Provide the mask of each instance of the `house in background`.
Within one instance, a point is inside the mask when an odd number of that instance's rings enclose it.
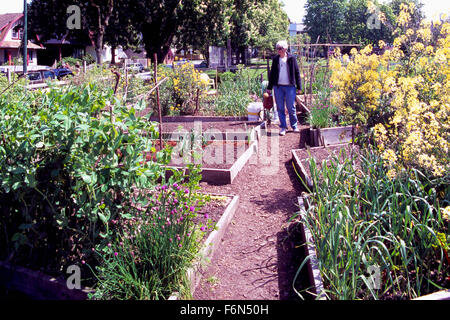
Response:
[[[6,14],[0,14],[0,64],[7,65],[12,65],[14,58],[18,58],[22,57],[23,28],[24,20],[23,13],[8,13]],[[37,52],[45,48],[28,41],[27,65],[37,65]]]
[[[56,62],[60,61],[62,58],[67,57],[82,58],[85,54],[85,49],[86,45],[81,42],[76,40],[63,38],[62,40],[56,39],[50,39],[42,43],[46,49],[38,52],[38,58],[39,64],[51,66]]]
[[[290,22],[289,27],[289,36],[292,37],[305,32],[305,27],[303,23],[294,22]]]
[[[116,64],[119,61],[128,57],[124,50],[120,47],[113,50],[109,45],[105,44],[104,47],[101,52],[103,62],[112,62],[113,60],[113,54],[114,56],[114,60]],[[92,43],[91,45],[85,47],[85,52],[86,54],[90,54],[92,57],[96,58],[96,54],[95,47]]]

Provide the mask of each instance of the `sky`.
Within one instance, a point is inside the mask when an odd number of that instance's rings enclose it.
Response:
[[[423,10],[427,19],[438,19],[441,12],[450,15],[450,1],[446,0],[420,0],[424,5]],[[306,0],[280,0],[280,2],[284,3],[284,8],[289,17],[292,22],[301,22],[304,14],[305,14],[304,5],[305,7]]]
[[[421,1],[424,5],[424,11],[427,19],[434,19],[438,18],[440,13],[446,13],[450,15],[450,1],[446,0],[423,0]],[[278,0],[285,4],[284,8],[288,15],[291,20],[297,22],[301,22],[304,14],[304,6],[307,0]],[[0,9],[0,13],[12,13],[23,12],[23,0],[1,0]],[[30,0],[27,2],[31,2]]]

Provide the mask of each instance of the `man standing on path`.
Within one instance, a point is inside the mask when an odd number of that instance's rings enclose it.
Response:
[[[287,108],[289,115],[290,124],[294,132],[299,132],[299,128],[297,127],[298,121],[296,114],[295,101],[297,90],[301,91],[301,82],[299,68],[295,57],[288,53],[287,54],[288,45],[286,41],[280,41],[276,43],[277,56],[273,59],[271,69],[269,75],[269,82],[267,90],[269,94],[273,87],[280,125],[280,135],[283,136],[286,134],[287,126],[285,112],[285,108]]]

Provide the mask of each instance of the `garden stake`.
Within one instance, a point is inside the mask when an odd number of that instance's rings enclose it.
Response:
[[[126,99],[128,92],[128,70],[125,65],[125,83],[124,96],[125,102],[126,100]]]
[[[197,112],[199,107],[199,89],[197,89],[196,93],[196,97],[195,101],[196,107],[195,106],[194,116]]]
[[[117,91],[120,78],[120,74],[119,72],[115,70],[111,70],[111,71],[116,77],[116,82],[114,90],[114,95],[116,95]]]
[[[3,90],[0,94],[0,96],[9,89],[16,83],[21,79],[21,77],[25,76],[25,74],[21,74],[16,80]]]
[[[154,56],[154,76],[156,88],[156,100],[158,108],[159,118],[159,134],[160,146],[160,150],[164,149],[163,148],[162,133],[162,116],[160,103],[159,96],[159,87],[157,84],[157,53],[155,53]]]
[[[116,77],[116,82],[114,90],[114,96],[116,95],[120,79],[120,73],[118,71],[114,70],[112,70],[112,72]],[[113,108],[111,103],[109,107],[110,109],[110,120],[112,123],[113,119]]]

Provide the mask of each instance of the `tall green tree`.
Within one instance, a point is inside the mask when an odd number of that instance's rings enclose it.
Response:
[[[29,8],[30,26],[30,31],[35,34],[40,36],[42,40],[54,38],[61,39],[70,35],[88,35],[95,48],[98,63],[102,63],[101,51],[104,45],[104,39],[105,33],[114,9],[114,5],[115,1],[126,1],[124,0],[92,0],[88,1],[78,0],[33,0]],[[73,29],[68,28],[67,23],[69,16],[67,9],[74,4],[80,8],[81,30]]]
[[[243,63],[246,49],[250,46],[265,49],[273,47],[278,39],[287,39],[289,20],[287,15],[282,9],[278,0],[194,0],[185,2],[179,16],[181,22],[175,38],[176,45],[180,48],[186,49],[190,47],[201,50],[207,56],[209,45],[226,46],[229,39],[233,50],[237,53],[238,59]]]
[[[314,43],[319,38],[321,43],[336,41],[341,41],[343,26],[345,22],[344,20],[347,1],[345,0],[307,0],[305,5],[306,13],[304,19],[305,28]]]
[[[115,63],[115,57],[114,52],[117,47],[121,47],[126,50],[127,49],[138,50],[142,43],[141,39],[142,39],[140,31],[137,27],[133,12],[135,7],[132,1],[118,1],[116,0],[113,12],[105,31],[104,40],[105,43],[111,46],[112,56],[112,63]]]
[[[181,24],[180,16],[185,5],[193,0],[167,0],[163,1],[159,0],[129,0],[134,2],[135,8],[135,20],[141,32],[143,41],[147,55],[149,58],[153,59],[154,54],[157,54],[158,64],[162,62],[170,49],[177,31]]]
[[[250,44],[251,40],[252,20],[256,6],[254,2],[250,0],[233,0],[233,10],[230,21],[231,25],[231,33],[230,37],[232,49],[236,54],[238,63],[245,63],[245,50]]]
[[[230,20],[231,26],[231,44],[233,49],[236,53],[238,63],[245,63],[245,50],[250,46],[259,47],[263,49],[267,49],[273,47],[276,42],[281,39],[287,39],[289,35],[288,33],[289,21],[287,14],[282,9],[280,3],[276,0],[261,0],[257,1],[251,0],[234,0],[233,7],[233,12]]]
[[[192,48],[200,50],[206,57],[208,56],[209,46],[225,46],[230,34],[230,19],[232,10],[231,3],[232,0],[197,0],[190,3],[186,3],[180,16],[181,22],[180,28],[177,31],[175,42],[177,47],[185,49]]]
[[[67,11],[69,4],[63,0],[33,0],[28,6],[28,15],[29,33],[34,37],[38,36],[42,42],[53,38],[57,39],[61,39],[69,34],[73,35],[77,31],[68,29],[66,21],[68,16]]]
[[[394,17],[390,5],[373,2],[375,8],[375,12],[370,12],[368,4],[368,0],[349,0],[346,5],[344,16],[344,22],[342,29],[341,41],[348,43],[358,43],[363,45],[372,44],[377,44],[379,40],[383,40],[387,43],[391,43],[393,41],[392,36],[392,31],[388,26],[394,24]],[[387,23],[382,23],[378,16],[379,13],[383,13]]]
[[[278,0],[269,0],[267,1],[258,3],[258,5],[254,15],[254,25],[255,31],[253,32],[254,36],[253,45],[264,51],[268,50],[270,51],[274,49],[276,42],[283,39],[286,40],[289,38],[289,19]]]
[[[394,16],[398,16],[400,9],[401,4],[407,4],[412,3],[415,5],[415,9],[413,14],[412,15],[412,22],[414,26],[418,27],[420,24],[421,20],[425,17],[423,11],[423,3],[419,0],[391,0],[388,4],[391,9],[392,9]]]
[[[402,3],[414,3],[416,7],[413,16],[413,24],[418,25],[423,18],[422,5],[420,0],[392,0],[388,2],[383,2],[375,0],[370,1],[375,7],[376,12],[369,11],[369,0],[308,0],[305,6],[306,12],[304,19],[307,32],[313,42],[320,36],[320,43],[330,42],[357,43],[364,45],[371,43],[376,44],[379,40],[383,40],[388,43],[393,42],[393,26],[396,25],[396,17],[400,11],[400,7]],[[379,12],[384,15],[386,21],[380,21],[378,17]]]
[[[107,27],[108,27],[110,18],[113,14],[115,2],[116,0],[91,0],[88,2],[79,2],[82,8],[84,13],[83,18],[85,22],[89,27],[89,36],[94,44],[96,55],[97,63],[102,65],[102,51],[104,47],[104,39]]]

